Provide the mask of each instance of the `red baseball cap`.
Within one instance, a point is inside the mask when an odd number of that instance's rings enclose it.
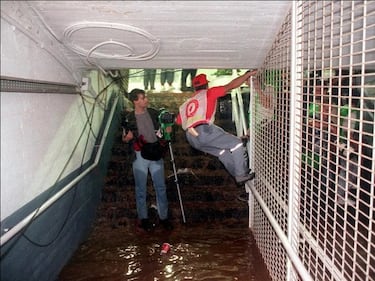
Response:
[[[194,78],[192,84],[193,82],[193,87],[195,88],[200,86],[208,84],[210,82],[207,79],[205,74],[200,74],[198,75]]]

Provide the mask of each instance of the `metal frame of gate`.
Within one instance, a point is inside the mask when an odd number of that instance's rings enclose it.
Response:
[[[375,280],[375,129],[374,117],[375,91],[375,1],[294,1],[293,6],[281,27],[257,77],[261,84],[261,92],[251,87],[250,117],[250,165],[256,173],[256,179],[248,183],[250,216],[249,223],[268,269],[273,280],[366,280]]]

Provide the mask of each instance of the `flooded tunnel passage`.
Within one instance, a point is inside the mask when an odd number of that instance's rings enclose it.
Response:
[[[179,225],[170,234],[163,231],[156,231],[152,234],[140,234],[131,229],[123,228],[114,229],[110,227],[97,226],[87,242],[82,245],[70,262],[62,271],[59,277],[59,281],[79,280],[83,281],[88,280],[196,280],[257,280],[267,281],[271,279],[256,246],[250,230],[244,225],[231,225],[205,224],[201,223],[194,225]],[[161,254],[161,247],[164,242],[171,245],[170,250],[165,254]]]
[[[102,201],[98,208],[98,216],[93,230],[88,239],[80,248],[61,272],[58,281],[77,280],[259,280],[265,281],[271,280],[248,225],[248,203],[241,200],[246,193],[244,187],[238,187],[233,179],[216,158],[193,149],[187,142],[181,128],[175,127],[172,145],[186,220],[185,225],[183,222],[170,155],[165,156],[165,170],[170,217],[175,229],[170,232],[164,231],[158,224],[157,214],[152,206],[156,201],[151,179],[148,182],[149,219],[157,225],[153,233],[144,233],[136,226],[137,222],[134,188],[134,181],[128,158],[128,147],[121,142],[121,129],[114,144],[105,184],[102,193]],[[174,104],[180,104],[185,97],[183,94],[166,97],[165,93],[161,95],[155,94],[149,95],[150,102],[175,111]],[[229,131],[235,130],[228,111],[218,110],[215,122]],[[169,243],[171,247],[167,254],[160,255],[162,243]],[[223,100],[222,109],[229,100]],[[171,103],[164,104],[166,100]]]

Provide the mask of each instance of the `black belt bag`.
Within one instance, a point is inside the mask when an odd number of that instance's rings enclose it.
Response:
[[[142,145],[141,151],[141,155],[144,159],[156,161],[159,160],[164,157],[164,156],[166,152],[166,146],[161,144],[158,140],[157,142],[151,143],[146,143]]]

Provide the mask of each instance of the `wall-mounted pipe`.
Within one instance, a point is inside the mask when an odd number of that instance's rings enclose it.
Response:
[[[45,93],[49,94],[53,93],[62,94],[71,94],[75,95],[80,93],[79,88],[75,85],[60,83],[55,83],[26,79],[12,77],[8,77],[2,76],[0,80],[1,84],[0,85],[0,91],[3,92],[31,93]]]
[[[158,54],[160,47],[160,40],[145,30],[130,25],[107,22],[84,22],[72,25],[65,29],[62,41],[65,47],[66,47],[75,53],[81,56],[85,56],[87,63],[95,66],[101,70],[105,75],[109,74],[113,77],[112,73],[107,71],[94,59],[110,59],[132,61],[141,61],[150,60]],[[97,40],[100,41],[89,49],[78,45],[77,40],[73,40],[72,38],[75,33],[82,30],[95,29],[102,29],[117,30],[127,32],[143,38],[150,44],[151,48],[146,52],[138,54],[136,49],[129,45],[123,42],[109,38],[104,38]],[[99,49],[107,45],[116,45],[128,51],[125,55],[101,52]],[[107,33],[111,35],[111,32]],[[125,35],[124,38],[128,38]]]

